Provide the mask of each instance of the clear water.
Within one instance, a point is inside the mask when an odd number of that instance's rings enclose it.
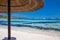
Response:
[[[11,26],[20,27],[26,27],[39,29],[49,30],[53,30],[60,31],[60,20],[54,19],[56,20],[50,20],[44,19],[46,20],[38,19],[39,20],[35,19],[36,20],[32,19],[11,19]],[[8,19],[0,19],[0,25],[6,25],[7,26],[8,25],[7,20]]]

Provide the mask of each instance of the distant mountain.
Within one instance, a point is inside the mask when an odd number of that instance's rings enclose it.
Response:
[[[29,19],[25,17],[14,16],[11,16],[12,19]],[[0,15],[0,18],[8,18],[8,16],[6,16]]]
[[[0,15],[0,18],[8,18],[8,16],[6,16]],[[11,16],[11,18],[18,18],[15,16]]]
[[[15,16],[11,16],[12,19],[23,19],[34,20],[60,20],[60,18],[29,18],[25,17]],[[0,15],[0,18],[8,18],[8,16],[6,16]]]

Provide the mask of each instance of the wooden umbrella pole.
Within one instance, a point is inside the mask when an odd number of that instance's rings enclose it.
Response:
[[[8,0],[8,40],[12,39],[11,38],[11,31],[10,28],[11,30],[10,23],[10,0]]]

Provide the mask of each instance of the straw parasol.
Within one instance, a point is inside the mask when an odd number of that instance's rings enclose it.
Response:
[[[24,12],[38,10],[36,9],[41,9],[44,5],[44,4],[43,0],[0,0],[0,13],[2,13],[7,12],[8,14],[8,40],[12,39],[11,38],[11,36],[10,31],[11,33],[10,28],[11,30],[10,23],[10,12]]]
[[[42,8],[44,4],[43,1],[44,0],[10,0],[11,4],[10,2],[11,9],[11,12],[18,12],[23,11],[21,12],[27,11],[31,11],[36,10]],[[0,0],[0,12],[7,12],[8,6],[7,4],[9,3],[7,1],[9,0]]]

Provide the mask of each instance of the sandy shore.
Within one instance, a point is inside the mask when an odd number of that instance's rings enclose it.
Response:
[[[16,40],[60,40],[60,32],[56,31],[58,32],[54,31],[51,31],[39,30],[28,28],[23,28],[13,27],[11,28],[12,32],[11,30],[11,35],[12,37],[16,37]],[[7,37],[8,32],[7,31],[7,27],[5,26],[0,26],[0,40],[1,40],[5,37]]]

